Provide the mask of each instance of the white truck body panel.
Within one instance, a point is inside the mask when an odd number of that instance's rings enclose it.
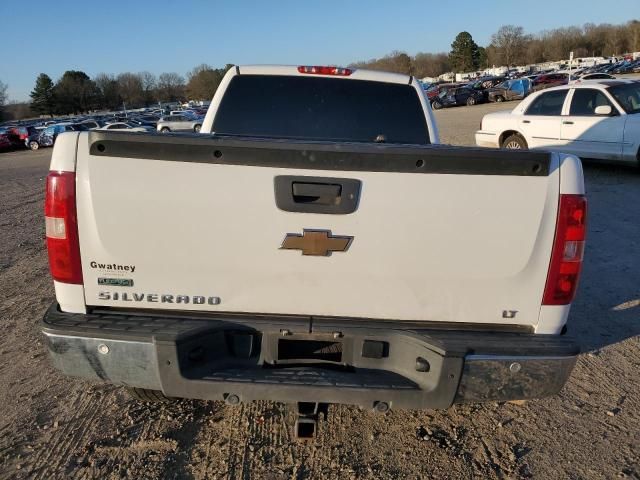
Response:
[[[283,212],[274,204],[273,177],[277,175],[327,175],[326,171],[155,161],[89,155],[88,135],[80,136],[77,166],[78,218],[86,302],[91,306],[219,311],[479,323],[504,323],[503,310],[518,311],[508,324],[537,325],[553,239],[560,182],[557,156],[553,158],[550,176],[433,175],[380,172],[330,172],[333,177],[358,178],[363,184],[359,209],[351,215],[325,215]],[[278,249],[286,233],[300,233],[305,229],[320,229],[355,237],[349,251],[326,257],[311,257]],[[115,276],[132,279],[135,287],[118,291],[128,293],[126,299],[101,298],[101,292],[114,290],[98,285],[98,277]],[[220,304],[178,304],[160,301],[162,294],[221,298]],[[115,271],[91,267],[95,264],[135,266],[135,271]],[[132,301],[132,293],[145,294],[145,300]],[[157,302],[147,302],[147,294],[158,294]],[[237,201],[239,191],[252,192]]]
[[[66,312],[75,313],[86,313],[86,309],[84,291],[84,286],[82,285],[72,284],[54,281],[54,290],[61,309]]]
[[[74,172],[76,168],[76,159],[77,145],[79,133],[77,132],[64,132],[59,135],[56,140],[55,147],[52,152],[50,167],[50,171],[61,171]]]

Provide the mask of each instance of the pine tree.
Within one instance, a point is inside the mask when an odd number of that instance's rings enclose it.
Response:
[[[47,114],[53,116],[54,110],[54,85],[51,79],[48,75],[41,73],[37,78],[34,90],[30,94],[32,101],[31,107],[33,111],[42,114]]]
[[[478,46],[474,41],[470,33],[463,31],[458,34],[451,46],[451,51],[449,55],[449,60],[454,71],[463,72],[470,72],[478,69],[479,66],[480,54]]]
[[[54,88],[55,98],[55,108],[57,113],[65,114],[72,113],[76,114],[87,111],[96,107],[98,102],[100,93],[94,81],[91,80],[87,74],[81,71],[67,70],[57,82]]]
[[[478,47],[478,67],[479,69],[488,68],[488,57],[487,50],[483,47]]]

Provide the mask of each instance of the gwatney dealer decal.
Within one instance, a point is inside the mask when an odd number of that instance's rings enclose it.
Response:
[[[94,261],[90,261],[90,268],[97,269],[105,271],[112,271],[116,272],[117,271],[135,273],[136,265],[125,265],[113,263],[101,263]]]

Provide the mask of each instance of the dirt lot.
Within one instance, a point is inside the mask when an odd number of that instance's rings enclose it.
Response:
[[[582,479],[640,478],[640,214],[640,175],[638,171],[601,166],[585,167],[590,203],[589,239],[583,278],[570,321],[570,330],[585,347],[569,384],[559,396],[518,406],[507,403],[455,407],[445,411],[399,411],[381,415],[343,406],[333,406],[315,441],[308,443],[293,442],[285,425],[283,406],[266,402],[230,407],[220,403],[189,401],[161,406],[134,402],[119,387],[75,381],[58,375],[50,365],[39,334],[38,319],[54,297],[43,246],[43,184],[51,151],[0,153],[0,319],[4,329],[0,341],[0,478],[238,478],[247,479],[324,478],[507,478]],[[488,105],[438,111],[437,115],[444,142],[470,145],[482,114],[504,106]]]

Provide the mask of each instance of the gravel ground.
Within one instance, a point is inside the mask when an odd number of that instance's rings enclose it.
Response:
[[[231,478],[254,479],[327,478],[489,478],[589,479],[640,478],[640,378],[640,270],[640,174],[634,170],[602,166],[585,167],[590,204],[589,236],[583,277],[570,320],[570,330],[585,347],[572,377],[560,396],[519,405],[495,403],[454,407],[444,411],[396,411],[381,415],[344,406],[332,406],[314,441],[300,444],[290,438],[283,406],[265,401],[232,408],[217,402],[186,401],[162,406],[131,401],[121,387],[87,383],[62,377],[52,369],[39,334],[39,317],[54,298],[43,243],[43,184],[51,151],[0,153],[0,316],[4,329],[0,342],[0,478],[14,479],[91,478]],[[444,143],[471,144],[482,114],[514,104],[464,107],[436,112]]]

